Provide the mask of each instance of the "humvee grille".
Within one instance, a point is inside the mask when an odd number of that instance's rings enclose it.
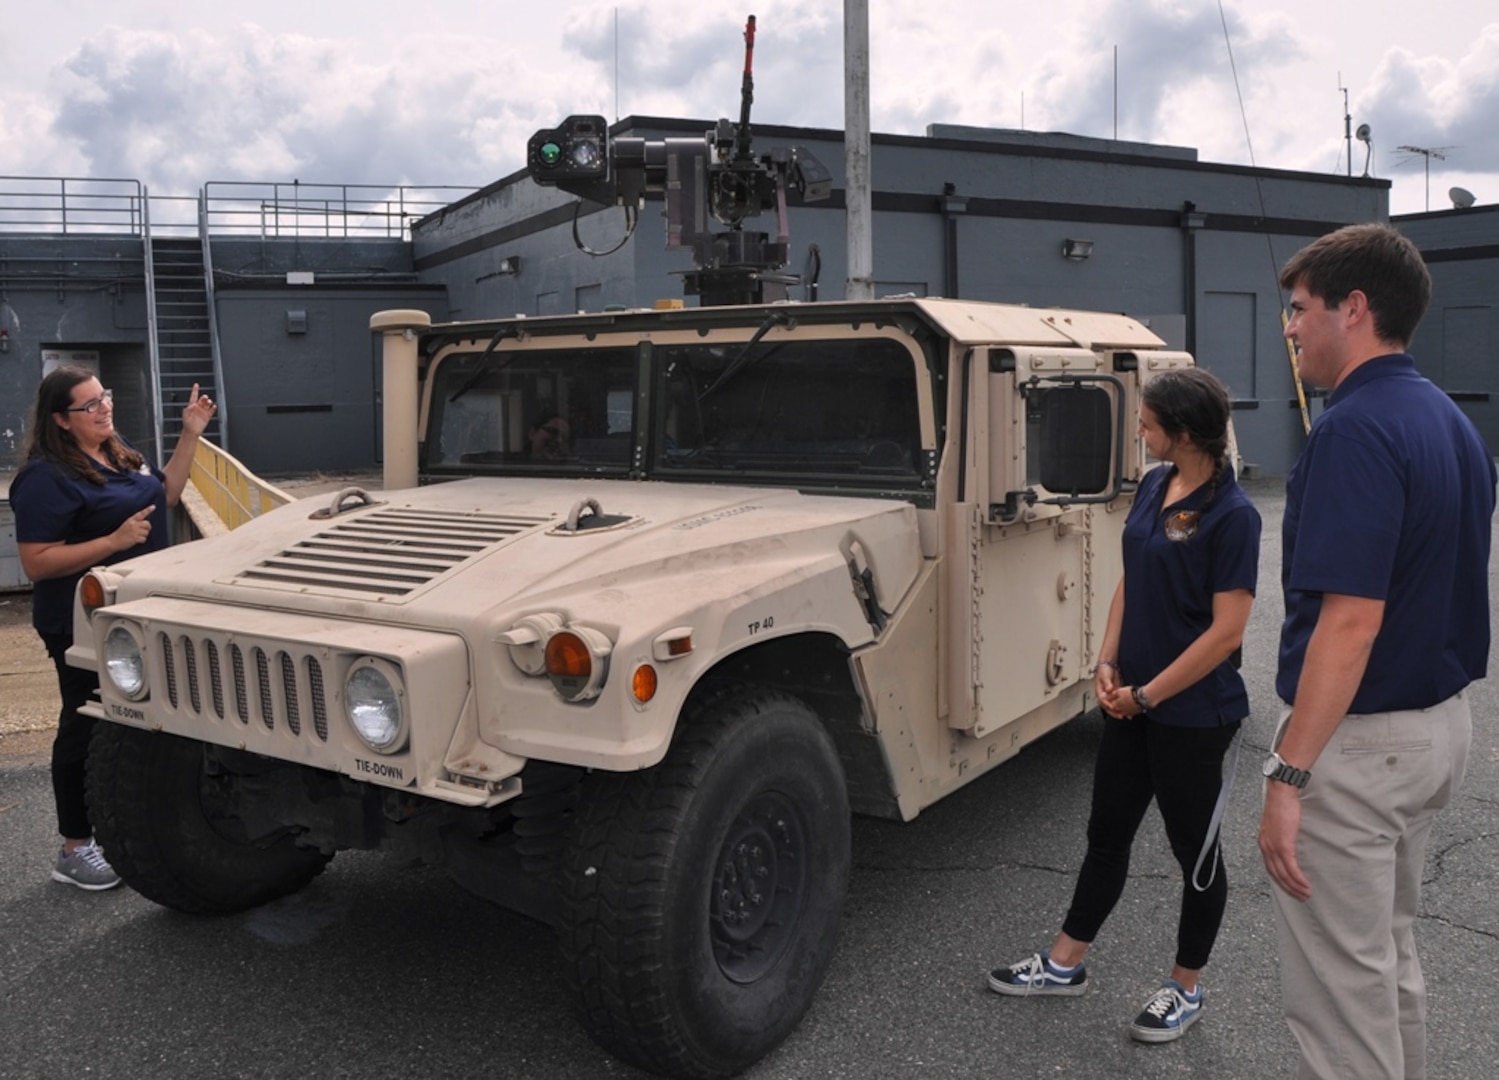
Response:
[[[294,735],[301,735],[301,717],[298,699],[295,665],[291,657],[283,651],[280,655],[280,664],[286,703],[286,713],[288,725]]]
[[[242,722],[248,722],[249,712],[243,653],[238,644],[230,647],[233,676],[234,695],[239,717]]]
[[[553,521],[551,517],[426,511],[407,508],[384,508],[347,519],[238,574],[235,583],[351,595],[401,598],[457,566],[520,534]]]
[[[281,731],[296,739],[304,736],[304,718],[311,717],[311,734],[322,742],[328,741],[328,695],[321,661],[314,655],[299,650],[230,643],[180,632],[157,634],[165,695],[172,708],[201,717],[210,708],[213,720],[231,720],[243,725],[259,722],[270,732]],[[221,658],[227,652],[227,670]]]
[[[257,647],[253,652],[255,662],[262,720],[267,729],[274,730],[276,709],[272,696],[268,662],[265,652]]]
[[[219,651],[214,641],[207,641],[207,649],[211,694],[215,713],[219,719],[223,719],[225,715],[222,672]]]

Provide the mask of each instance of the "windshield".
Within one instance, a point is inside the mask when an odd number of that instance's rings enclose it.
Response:
[[[909,352],[895,341],[878,339],[844,341],[770,340],[755,344],[741,360],[742,345],[673,346],[656,349],[657,367],[662,374],[662,434],[654,459],[659,470],[790,474],[810,478],[916,479],[920,474],[921,442],[914,363]]]
[[[576,350],[523,350],[468,354],[446,359],[437,372],[425,457],[429,468],[466,474],[499,471],[628,471],[634,428],[636,350],[628,348]]]
[[[915,357],[901,342],[891,339],[818,340],[773,334],[759,341],[571,348],[501,348],[445,357],[435,370],[424,464],[429,472],[462,475],[489,473],[622,474],[667,479],[726,479],[731,475],[768,482],[877,487],[921,487],[927,462],[922,446]],[[642,408],[641,376],[650,390],[649,408]]]

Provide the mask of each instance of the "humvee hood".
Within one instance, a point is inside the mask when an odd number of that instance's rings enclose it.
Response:
[[[480,478],[407,490],[293,503],[226,535],[169,549],[131,562],[120,600],[157,593],[402,622],[433,609],[474,613],[503,604],[534,605],[705,573],[756,577],[793,575],[800,560],[811,566],[837,551],[868,565],[888,606],[905,593],[920,563],[914,508],[902,501],[799,494],[788,490],[731,486]]]

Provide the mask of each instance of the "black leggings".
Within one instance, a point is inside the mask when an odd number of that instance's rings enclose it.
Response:
[[[1204,865],[1198,880],[1211,876],[1211,884],[1199,893],[1191,881],[1221,789],[1223,757],[1240,725],[1238,721],[1214,728],[1173,727],[1142,719],[1116,719],[1105,716],[1103,737],[1096,764],[1086,853],[1063,930],[1074,939],[1091,943],[1123,893],[1128,874],[1132,842],[1153,796],[1159,806],[1169,841],[1184,876],[1175,963],[1192,971],[1205,966],[1220,927],[1227,900],[1226,872],[1219,844],[1215,843],[1212,861]]]
[[[95,673],[68,665],[64,654],[73,641],[69,635],[40,634],[46,649],[56,668],[62,704],[52,750],[51,768],[59,831],[66,839],[85,839],[93,835],[86,802],[86,767],[89,744],[96,721],[78,713],[79,707],[88,702],[98,689],[99,683]]]

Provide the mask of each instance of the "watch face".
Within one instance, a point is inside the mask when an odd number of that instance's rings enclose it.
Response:
[[[1262,767],[1262,774],[1268,777],[1271,776],[1282,763],[1277,755],[1273,754],[1266,758]]]

